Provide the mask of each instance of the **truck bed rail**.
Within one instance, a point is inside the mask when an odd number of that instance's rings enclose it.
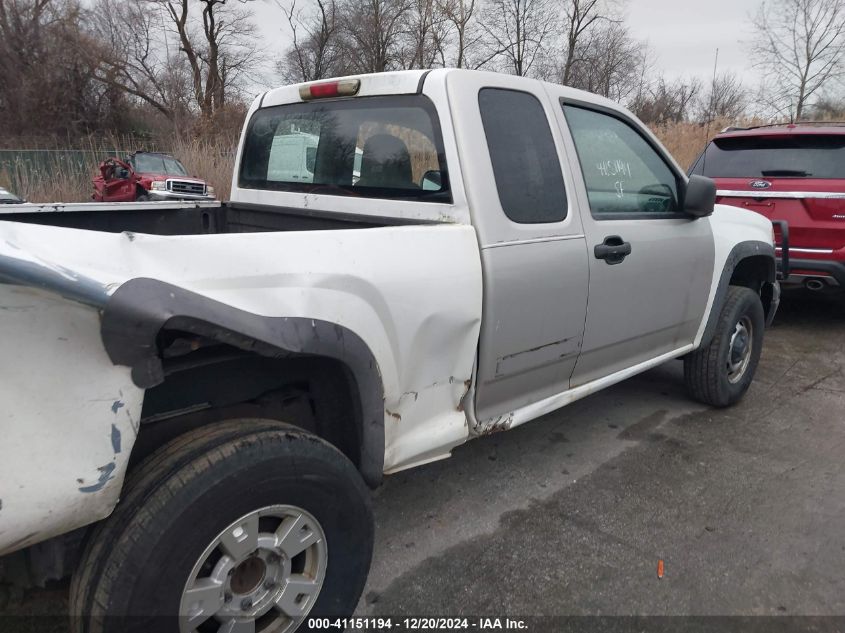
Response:
[[[219,208],[224,204],[220,201],[193,201],[165,200],[163,201],[124,202],[100,202],[66,203],[62,202],[44,203],[0,204],[0,219],[4,214],[74,212],[88,212],[125,210],[129,211],[171,209],[212,208]]]

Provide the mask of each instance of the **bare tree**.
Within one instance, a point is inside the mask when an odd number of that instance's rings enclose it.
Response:
[[[647,58],[645,43],[633,39],[625,25],[617,21],[604,21],[593,28],[586,36],[582,35],[567,60],[567,65],[560,75],[568,71],[569,75],[567,80],[563,82],[570,86],[593,92],[620,102],[625,102],[631,99],[639,90]]]
[[[30,2],[18,2],[14,0],[0,0],[0,86],[2,90],[0,97],[0,106],[4,120],[19,123],[21,117],[26,116],[28,108],[32,101],[34,87],[29,80],[36,73],[35,56],[45,51],[46,47],[44,36],[49,24],[55,19],[50,10],[50,0],[34,0]]]
[[[441,10],[437,0],[409,0],[408,20],[409,24],[406,33],[406,52],[403,67],[408,68],[428,68],[445,65],[445,49],[449,25],[447,18]]]
[[[571,80],[574,66],[585,59],[584,52],[591,49],[583,45],[583,41],[589,34],[591,30],[597,27],[604,21],[612,23],[621,23],[620,19],[612,17],[611,4],[612,0],[567,0],[564,10],[564,24],[566,29],[565,56],[564,64],[561,74],[562,84],[569,85]]]
[[[381,72],[402,67],[402,51],[403,39],[407,33],[407,21],[410,11],[410,0],[346,0],[342,10],[342,45],[349,72]]]
[[[89,25],[92,38],[90,45],[83,48],[83,54],[88,55],[94,65],[96,78],[110,88],[119,90],[150,105],[171,120],[175,118],[178,110],[188,108],[188,79],[186,67],[178,56],[178,48],[168,46],[167,36],[163,29],[162,14],[140,2],[115,3],[110,0],[98,0],[90,14]]]
[[[646,123],[657,125],[680,122],[688,119],[697,98],[701,90],[701,82],[697,77],[689,80],[679,79],[672,82],[667,81],[664,77],[659,77],[653,86],[637,95],[629,106],[636,116]]]
[[[744,113],[748,100],[747,93],[737,75],[732,72],[726,72],[713,78],[707,91],[702,97],[699,106],[699,120],[703,123],[711,123],[717,119],[736,119]]]
[[[338,42],[340,25],[336,0],[315,0],[316,7],[312,7],[311,11],[297,10],[295,1],[286,9],[280,0],[275,1],[286,17],[292,33],[291,46],[277,65],[277,69],[285,80],[293,82],[310,81],[324,78],[340,73],[339,62],[342,52]]]
[[[98,58],[97,77],[100,81],[147,103],[172,120],[178,111],[191,107],[196,108],[203,117],[209,118],[225,107],[231,96],[236,95],[260,61],[255,26],[245,0],[227,5],[227,0],[125,0],[118,3],[111,0],[98,0],[91,13],[92,30]]]
[[[453,67],[464,68],[468,63],[468,56],[472,55],[480,39],[478,29],[474,28],[476,20],[477,0],[438,0],[438,9],[443,15],[451,27],[454,40],[454,56]]]
[[[90,45],[90,38],[85,31],[84,13],[78,0],[0,0],[0,121],[6,136],[25,134],[51,135],[56,134],[68,135],[98,129],[117,113],[122,105],[119,95],[106,91],[93,77],[92,58],[78,54],[80,50]]]
[[[801,118],[810,101],[828,81],[842,76],[845,47],[845,3],[841,0],[772,0],[762,4],[757,15],[755,41],[751,51],[756,66],[764,70],[769,103],[779,113]]]
[[[814,119],[818,120],[835,121],[833,120],[841,121],[845,120],[845,101],[840,97],[838,98],[832,95],[821,95],[812,106],[810,116]]]
[[[297,9],[295,2],[286,9],[282,0],[275,0],[291,27],[292,43],[276,66],[285,80],[306,81],[337,74],[369,72],[380,72],[397,69],[428,68],[445,65],[453,23],[439,0],[315,0],[309,9]],[[467,25],[465,20],[461,25],[462,33],[466,34]]]
[[[488,0],[482,17],[481,26],[485,36],[486,52],[479,65],[492,62],[502,69],[513,74],[523,76],[529,75],[538,63],[543,61],[557,27],[553,0]]]
[[[189,66],[195,101],[203,116],[209,117],[225,105],[228,92],[236,90],[239,80],[249,75],[258,62],[259,52],[256,43],[256,28],[250,11],[245,7],[247,0],[227,5],[227,0],[195,0],[202,6],[200,36],[195,35],[189,0],[147,0],[151,3],[163,5],[178,36],[180,51],[185,55]]]

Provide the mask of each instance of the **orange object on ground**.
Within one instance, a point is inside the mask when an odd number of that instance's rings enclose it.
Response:
[[[663,559],[659,559],[658,561],[657,570],[657,575],[658,579],[662,579],[664,576],[664,563]]]

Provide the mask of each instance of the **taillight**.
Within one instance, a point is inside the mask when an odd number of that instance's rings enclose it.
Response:
[[[326,98],[343,97],[356,95],[360,87],[360,79],[344,79],[335,81],[300,86],[299,93],[302,100],[308,100]]]

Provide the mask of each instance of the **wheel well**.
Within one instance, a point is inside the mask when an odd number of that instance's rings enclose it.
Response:
[[[744,258],[737,263],[730,278],[730,285],[744,286],[753,290],[760,295],[767,318],[771,310],[774,295],[773,284],[775,280],[775,265],[771,257],[764,255],[755,255]]]
[[[130,461],[130,468],[159,447],[174,438],[200,426],[235,418],[262,418],[283,421],[318,435],[339,449],[359,468],[361,460],[362,430],[362,414],[354,377],[345,365],[336,359],[303,355],[278,358],[263,356],[225,345],[210,345],[164,361],[165,381],[146,390],[138,436]]]
[[[128,465],[130,471],[154,451],[171,440],[201,426],[236,418],[262,418],[283,421],[318,435],[343,452],[358,469],[361,465],[362,413],[355,379],[343,362],[327,357],[300,355],[278,358],[263,356],[182,333],[164,332],[160,340],[163,347],[178,355],[163,359],[165,381],[146,390],[138,434]],[[11,582],[22,587],[44,586],[47,580],[63,578],[76,568],[79,554],[95,523],[41,542],[6,557],[15,563],[0,564],[0,582]]]
[[[110,297],[102,312],[101,334],[106,351],[114,364],[129,366],[134,384],[149,391],[149,400],[153,401],[159,390],[169,396],[160,398],[169,403],[166,407],[152,407],[146,410],[146,421],[156,423],[166,417],[200,414],[200,409],[214,409],[219,419],[222,406],[214,406],[214,389],[208,389],[204,398],[187,398],[161,383],[179,382],[178,376],[190,371],[200,372],[202,379],[196,378],[185,388],[190,393],[196,382],[228,388],[232,365],[216,371],[203,367],[229,363],[233,357],[248,356],[260,364],[275,360],[278,365],[263,370],[257,374],[280,375],[307,385],[313,401],[321,400],[323,396],[312,396],[323,385],[345,384],[354,395],[350,396],[352,404],[341,416],[345,423],[354,415],[357,421],[352,424],[358,434],[359,451],[354,461],[367,484],[375,488],[381,483],[384,463],[384,391],[378,363],[368,345],[357,333],[337,323],[306,317],[262,316],[155,279],[135,278],[123,283]],[[273,391],[285,390],[291,384],[280,378],[261,393],[255,393],[252,383],[241,389],[232,404],[256,404],[256,399]],[[332,414],[319,413],[321,406],[313,405],[321,427],[326,427]],[[290,362],[296,364],[298,371],[282,371]],[[321,359],[320,370],[310,370],[315,359]],[[338,441],[342,447],[351,445],[349,439]],[[299,370],[310,372],[306,381]],[[233,382],[242,386],[243,380],[236,377]],[[326,377],[344,375],[346,380]]]

